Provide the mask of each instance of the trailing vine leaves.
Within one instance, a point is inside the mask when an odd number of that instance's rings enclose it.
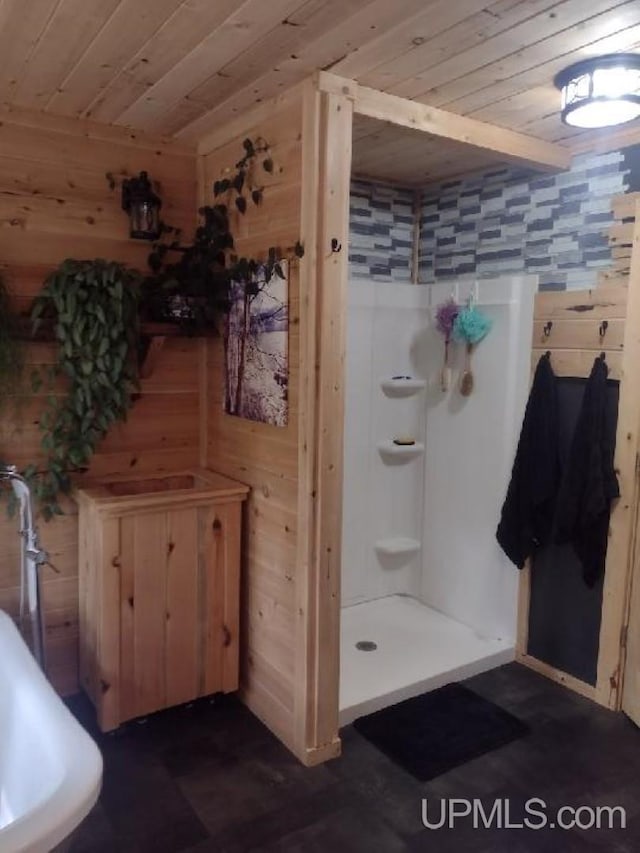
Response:
[[[244,217],[249,207],[249,199],[254,206],[262,205],[265,189],[258,178],[264,173],[271,174],[275,168],[268,143],[260,136],[256,141],[246,138],[243,143],[243,155],[229,176],[213,183],[214,204],[200,207],[201,224],[196,230],[192,245],[181,245],[179,231],[165,224],[161,225],[161,238],[154,246],[148,260],[151,273],[143,283],[142,307],[145,318],[155,320],[180,320],[188,331],[217,330],[220,319],[229,308],[231,282],[238,281],[252,283],[259,271],[262,281],[268,282],[273,275],[284,277],[279,261],[289,253],[302,258],[305,250],[300,242],[286,251],[270,246],[262,259],[240,256],[236,253],[230,213],[234,210]]]
[[[125,420],[138,382],[137,367],[139,273],[118,263],[103,260],[81,261],[67,259],[47,278],[44,288],[34,302],[31,315],[34,335],[43,322],[52,322],[57,346],[57,360],[47,373],[49,388],[46,407],[40,419],[41,443],[46,459],[43,471],[31,464],[24,473],[31,483],[45,520],[62,513],[58,498],[71,489],[70,474],[86,469],[97,445],[115,422]],[[67,392],[61,395],[57,385],[65,379]],[[34,391],[42,384],[42,377],[35,376]]]
[[[264,172],[271,174],[274,170],[274,163],[270,153],[269,145],[261,136],[254,141],[247,137],[243,142],[244,156],[235,164],[235,174],[214,182],[213,187],[213,194],[215,198],[231,192],[236,209],[242,214],[246,213],[247,205],[246,191],[256,206],[261,203],[265,187],[258,183],[256,172],[260,164]]]

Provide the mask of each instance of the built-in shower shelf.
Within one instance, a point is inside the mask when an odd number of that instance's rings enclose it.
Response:
[[[396,379],[392,378],[386,379],[381,382],[381,387],[385,395],[391,397],[410,397],[422,391],[426,386],[426,381],[421,379],[400,377]]]
[[[393,537],[376,541],[374,545],[375,550],[381,555],[392,557],[407,557],[419,552],[421,548],[421,543],[416,539],[405,537]]]
[[[425,449],[424,444],[417,442],[411,445],[401,445],[395,444],[391,439],[378,443],[377,448],[383,460],[395,463],[409,461],[422,455]]]

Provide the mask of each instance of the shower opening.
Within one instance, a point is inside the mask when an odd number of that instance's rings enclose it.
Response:
[[[382,281],[352,264],[348,301],[344,453],[340,707],[340,725],[388,705],[510,661],[514,656],[517,603],[517,574],[495,542],[495,530],[510,471],[528,386],[535,277],[520,276],[417,285],[400,280]],[[465,346],[452,346],[447,391],[442,388],[443,339],[434,326],[435,307],[452,296],[461,304],[472,299],[492,320],[492,330],[473,351],[473,392],[467,397],[461,391],[461,378],[467,367]],[[376,646],[374,653],[362,654],[362,639]]]

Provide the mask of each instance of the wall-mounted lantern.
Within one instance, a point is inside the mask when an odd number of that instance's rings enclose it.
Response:
[[[124,180],[122,186],[122,208],[129,213],[130,221],[130,237],[135,239],[156,240],[160,235],[160,224],[159,213],[161,205],[161,200],[154,192],[146,171],[141,171],[139,177]]]

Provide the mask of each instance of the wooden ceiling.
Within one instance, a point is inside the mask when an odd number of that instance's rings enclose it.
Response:
[[[558,95],[551,82],[556,72],[577,59],[605,52],[639,49],[640,43],[640,2],[604,0],[368,0],[121,0],[0,0],[0,102],[58,115],[83,117],[193,141],[256,103],[274,96],[320,67],[356,80],[361,84],[552,141],[584,143],[585,134],[562,126],[558,114]],[[370,140],[380,156],[381,137]],[[456,159],[456,148],[446,150],[448,160]],[[364,121],[357,130],[367,137]],[[409,149],[411,131],[403,134]]]
[[[363,116],[356,115],[354,119],[353,154],[352,173],[357,177],[391,183],[410,188],[420,188],[471,173],[488,171],[493,167],[500,167],[504,164],[499,156],[491,156],[471,146],[430,136],[425,133]]]

